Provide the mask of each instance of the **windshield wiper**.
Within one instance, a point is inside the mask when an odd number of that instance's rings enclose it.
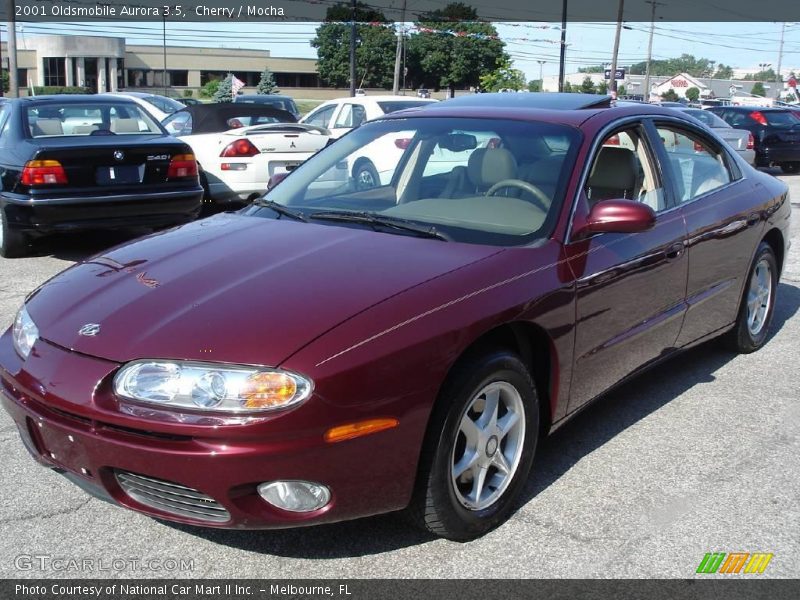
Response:
[[[355,212],[351,211],[318,211],[308,217],[313,219],[370,224],[374,230],[378,227],[384,227],[415,234],[419,236],[446,241],[450,241],[449,237],[432,226],[426,227],[407,220],[366,211]]]
[[[261,207],[265,207],[270,209],[277,213],[281,216],[285,215],[293,219],[304,222],[308,222],[308,218],[301,212],[290,209],[284,205],[274,201],[260,198],[253,201],[252,204]]]

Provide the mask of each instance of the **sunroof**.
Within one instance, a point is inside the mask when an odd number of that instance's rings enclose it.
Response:
[[[610,107],[611,97],[607,95],[572,93],[540,93],[524,92],[522,93],[500,93],[463,95],[443,102],[438,105],[444,108],[451,106],[486,106],[516,108],[533,108],[563,110],[569,110]]]

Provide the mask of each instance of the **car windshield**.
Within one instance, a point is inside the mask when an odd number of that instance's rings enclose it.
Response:
[[[410,100],[406,101],[403,100],[399,101],[382,101],[376,102],[384,114],[388,114],[397,111],[413,108],[421,107],[421,106],[433,103],[433,101],[428,102],[417,100],[418,101]]]
[[[716,115],[706,110],[695,109],[693,110],[686,110],[685,112],[709,127],[714,128],[732,128],[729,124]]]
[[[163,96],[152,95],[141,98],[145,101],[166,114],[171,114],[184,108],[184,105],[177,101],[167,97]]]
[[[49,104],[29,105],[26,109],[27,128],[32,138],[71,136],[142,134],[160,134],[164,132],[157,123],[148,113],[135,103],[127,101],[121,102],[89,102],[61,105]]]
[[[402,234],[398,227],[383,227],[387,221],[426,228],[450,240],[493,245],[519,245],[547,237],[554,225],[581,137],[577,129],[557,124],[499,119],[456,118],[407,118],[372,122],[359,127],[307,160],[244,213],[260,217],[281,218],[291,211],[296,218],[338,226],[369,226],[376,230]]]

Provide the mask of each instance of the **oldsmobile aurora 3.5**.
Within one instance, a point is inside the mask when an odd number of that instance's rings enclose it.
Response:
[[[405,509],[412,521],[441,536],[464,541],[481,535],[510,516],[531,470],[538,441],[617,383],[671,355],[720,335],[738,352],[753,352],[766,342],[788,239],[790,204],[785,184],[750,167],[714,133],[675,111],[643,105],[612,107],[606,97],[580,95],[473,95],[382,118],[356,129],[305,162],[251,206],[129,243],[73,266],[32,292],[0,341],[1,394],[27,448],[40,461],[100,496],[154,517],[212,527],[265,528],[316,524]],[[365,145],[401,138],[403,148],[388,184],[365,189],[354,179],[329,176]],[[448,169],[430,168],[429,157],[448,154]]]

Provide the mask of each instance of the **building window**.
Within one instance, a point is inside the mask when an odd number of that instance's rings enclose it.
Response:
[[[65,58],[49,57],[43,59],[44,86],[66,86],[66,73]]]
[[[165,87],[163,70],[152,70],[128,69],[127,74],[127,87],[132,88],[161,87]],[[184,87],[188,85],[188,70],[169,70],[167,73],[167,81],[166,86],[175,86]]]
[[[117,58],[117,76],[116,89],[121,89],[125,87],[125,78],[124,59],[120,58]]]

